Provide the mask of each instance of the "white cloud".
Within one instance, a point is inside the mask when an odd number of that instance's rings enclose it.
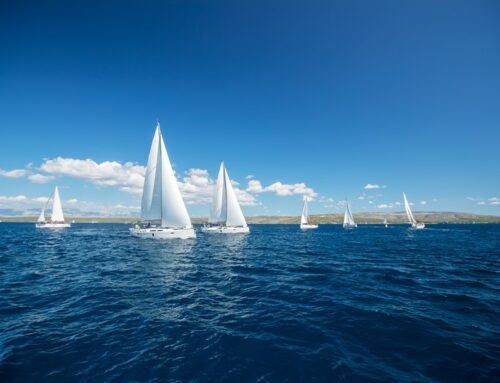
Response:
[[[248,180],[255,178],[255,176],[253,175],[247,175],[245,178]]]
[[[365,185],[364,189],[379,189],[380,187],[380,185],[376,184],[371,184],[369,183]]]
[[[66,201],[67,204],[71,204],[73,205],[78,203],[78,199],[74,198],[70,199]]]
[[[279,196],[305,195],[310,198],[314,198],[319,195],[311,188],[307,187],[305,183],[285,184],[279,181],[272,184],[266,187],[263,187],[260,181],[252,179],[248,182],[248,186],[246,191],[250,193],[263,193],[267,192],[274,193]]]
[[[500,205],[500,198],[496,197],[492,197],[488,199],[488,203],[491,205]]]
[[[421,205],[426,205],[427,203],[427,201],[423,200],[421,201],[420,202]]]
[[[140,195],[142,192],[142,188],[144,180],[145,167],[130,162],[122,163],[115,161],[106,161],[98,163],[93,160],[89,159],[82,160],[69,158],[57,157],[58,158],[46,160],[39,169],[51,175],[63,176],[67,176],[87,181],[98,186],[117,187],[121,190],[130,193]]]
[[[27,197],[23,195],[18,195],[16,196],[0,196],[0,202],[23,202],[27,200]]]
[[[33,175],[29,175],[28,178],[31,182],[39,184],[43,184],[48,182],[54,179],[55,178],[54,176],[38,174],[31,174]]]
[[[320,196],[319,198],[319,202],[324,202],[333,203],[335,201],[333,197]]]
[[[37,198],[32,198],[31,201],[38,203],[46,203],[49,197],[35,197]]]
[[[393,208],[394,205],[391,203],[389,204],[381,204],[377,205],[377,208],[381,209],[392,208]]]
[[[13,178],[20,178],[25,176],[29,173],[27,170],[21,169],[17,169],[8,171],[1,169],[0,170],[0,177]]]
[[[480,205],[484,205],[487,203],[484,201],[480,201],[476,204]]]
[[[260,181],[258,180],[251,180],[248,182],[248,186],[246,190],[246,191],[252,193],[262,193],[264,190]]]

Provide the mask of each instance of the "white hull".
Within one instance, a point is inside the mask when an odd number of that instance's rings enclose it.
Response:
[[[174,228],[155,227],[151,228],[129,228],[131,235],[138,238],[168,239],[177,239],[175,238],[183,239],[196,238],[196,234],[194,228],[182,228],[184,229]]]
[[[344,229],[353,229],[357,227],[357,224],[348,224],[344,223],[343,226]]]
[[[36,223],[36,228],[70,228],[72,224],[68,223]]]
[[[304,230],[313,229],[317,229],[318,227],[318,225],[308,224],[301,224],[300,227],[300,229]]]
[[[205,226],[201,228],[202,232],[208,233],[212,233],[233,234],[245,234],[249,233],[249,228],[248,226],[242,227],[238,227],[218,226]]]
[[[425,228],[425,224],[423,223],[414,223],[416,224],[412,224],[412,228],[415,229],[423,229]]]

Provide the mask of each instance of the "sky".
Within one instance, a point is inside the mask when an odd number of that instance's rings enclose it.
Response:
[[[73,214],[138,215],[144,171],[157,119],[161,122],[162,132],[189,212],[193,217],[208,216],[213,181],[223,159],[246,215],[300,215],[304,196],[311,197],[310,214],[337,213],[343,210],[343,200],[349,197],[353,211],[401,211],[402,191],[406,192],[416,211],[456,211],[500,215],[500,1],[371,0],[335,1],[55,1],[0,2],[0,214],[25,214],[39,209],[58,184],[65,210]]]

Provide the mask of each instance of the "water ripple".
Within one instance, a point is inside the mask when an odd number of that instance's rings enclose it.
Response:
[[[296,225],[255,225],[248,236],[223,236],[198,234],[197,240],[173,241],[146,241],[129,237],[126,225],[77,224],[65,231],[37,231],[32,224],[0,224],[0,382],[123,381],[272,382],[446,382],[494,381],[500,374],[500,266],[500,227],[496,225],[442,225],[414,232],[403,226],[363,226],[347,232],[336,225],[323,225],[316,231],[301,232]]]

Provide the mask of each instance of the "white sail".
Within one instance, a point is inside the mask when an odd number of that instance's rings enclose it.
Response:
[[[37,222],[40,223],[44,223],[45,221],[45,207],[44,207],[41,212],[38,218]]]
[[[214,224],[222,224],[229,227],[234,227],[247,226],[245,219],[233,188],[229,177],[223,161],[220,167],[216,184],[214,190],[214,195],[209,219],[209,223]]]
[[[354,226],[356,225],[353,218],[352,212],[351,212],[349,203],[346,199],[346,208],[344,218],[344,226]]]
[[[141,207],[141,219],[145,221],[161,221],[161,207],[162,185],[161,181],[160,132],[159,125],[158,123],[154,136],[149,154],[144,183]]]
[[[308,198],[306,197],[304,197],[304,204],[302,213],[301,218],[301,225],[307,225],[308,223]]]
[[[247,227],[246,221],[243,214],[235,193],[230,180],[226,169],[224,169],[225,177],[225,187],[226,195],[227,213],[226,226],[237,227],[242,226]]]
[[[225,174],[223,161],[220,166],[220,167],[216,184],[214,187],[214,191],[212,205],[209,218],[209,223],[214,224],[225,224],[227,219],[227,200],[225,186]]]
[[[52,222],[64,222],[64,217],[60,198],[59,193],[57,185],[55,188],[53,201],[53,205],[51,219]]]
[[[191,222],[181,195],[177,181],[171,165],[161,132],[159,123],[158,122],[148,159],[141,206],[141,218],[146,221],[154,221],[161,220],[161,227],[184,228],[191,228]]]
[[[406,196],[404,192],[403,194],[404,198],[404,205],[406,213],[408,217],[409,221],[412,225],[416,225],[416,221],[414,217],[410,208],[410,206]]]

